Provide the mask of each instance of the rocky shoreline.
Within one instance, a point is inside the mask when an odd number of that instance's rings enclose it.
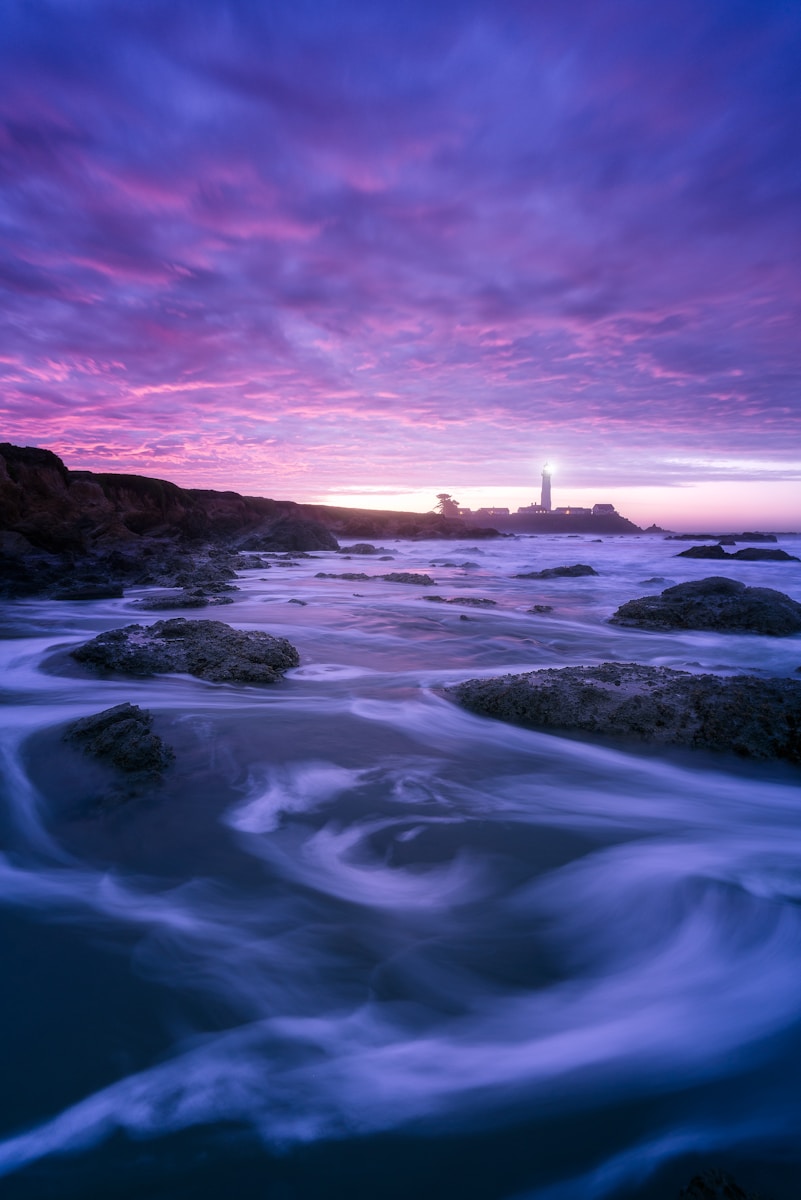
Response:
[[[46,595],[63,599],[87,599],[116,594],[107,589],[129,585],[178,586],[197,590],[197,579],[182,582],[177,576],[196,573],[198,558],[204,574],[243,553],[297,553],[339,549],[339,537],[461,538],[468,532],[463,522],[435,514],[363,512],[200,489],[185,489],[167,481],[143,476],[70,471],[58,456],[45,449],[0,443],[0,597]],[[469,529],[470,538],[499,537],[495,529]],[[364,553],[357,544],[350,553]]]

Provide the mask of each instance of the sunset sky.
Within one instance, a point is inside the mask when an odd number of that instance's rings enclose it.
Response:
[[[682,526],[801,529],[801,5],[790,0],[29,0],[4,0],[0,9],[0,440],[52,448],[73,468],[134,471],[182,483],[299,500],[426,509],[446,490],[464,504],[521,504],[537,499],[541,464],[553,461],[555,504],[610,501],[635,522]]]

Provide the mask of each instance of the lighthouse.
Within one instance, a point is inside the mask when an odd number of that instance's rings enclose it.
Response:
[[[550,512],[552,507],[551,496],[551,472],[548,462],[543,467],[542,473],[541,506],[543,510]]]

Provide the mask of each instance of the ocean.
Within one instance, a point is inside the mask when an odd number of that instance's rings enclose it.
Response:
[[[770,1200],[798,1200],[801,1180],[801,775],[789,766],[520,729],[464,712],[442,694],[443,686],[468,678],[617,660],[720,673],[790,674],[801,666],[801,639],[693,632],[654,634],[608,624],[618,604],[686,580],[722,574],[801,597],[801,563],[708,562],[674,557],[685,545],[658,537],[569,537],[553,535],[479,542],[385,542],[378,557],[319,553],[240,573],[234,605],[197,612],[143,613],[131,606],[145,589],[97,602],[18,601],[0,608],[2,807],[0,811],[0,1194],[5,1198],[216,1200],[225,1188],[241,1199],[672,1200],[698,1169],[719,1165]],[[98,677],[67,653],[100,631],[174,615],[213,619],[290,638],[302,660],[277,686],[214,684],[186,676]],[[129,802],[105,808],[109,773],[61,740],[65,723],[127,700],[148,709],[177,758],[162,782]],[[317,572],[428,572],[436,586],[315,578]],[[580,562],[595,567],[597,577],[514,580],[515,573]],[[485,608],[425,601],[430,594],[496,601]]]

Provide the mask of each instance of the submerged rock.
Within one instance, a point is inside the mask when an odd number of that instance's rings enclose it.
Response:
[[[651,743],[688,746],[732,753],[755,758],[779,758],[801,765],[801,682],[788,679],[760,679],[749,676],[723,677],[634,664],[605,663],[599,666],[539,670],[516,675],[470,680],[446,689],[460,704],[474,712],[533,728],[546,728],[632,738]]]
[[[488,598],[474,597],[468,596],[447,598],[437,595],[426,595],[421,598],[425,601],[455,605],[477,607],[493,607],[497,605],[496,601]]]
[[[714,576],[666,588],[661,594],[642,597],[623,604],[609,620],[614,624],[656,630],[690,629],[756,633],[774,636],[785,636],[801,631],[801,604],[775,589],[747,587],[740,581]]]
[[[69,725],[62,736],[64,740],[78,745],[85,753],[130,774],[160,775],[174,759],[174,752],[151,729],[153,718],[150,712],[127,702],[78,720]]]
[[[571,577],[590,576],[599,574],[592,567],[586,564],[576,564],[569,566],[563,566],[543,569],[539,571],[517,574],[513,578],[530,579],[546,579],[564,577]]]
[[[276,682],[286,669],[299,665],[298,652],[289,641],[258,631],[239,631],[220,621],[177,618],[156,622],[153,626],[132,625],[102,633],[89,642],[71,651],[72,658],[98,668],[142,676],[164,673],[184,673],[215,682]]]
[[[315,578],[334,579],[340,579],[348,581],[369,581],[372,577],[365,573],[357,572],[334,573],[321,571],[315,574]]]

